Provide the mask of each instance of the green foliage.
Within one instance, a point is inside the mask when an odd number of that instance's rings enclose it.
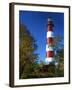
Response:
[[[54,77],[60,77],[64,76],[64,49],[62,43],[61,44],[62,38],[58,36],[59,37],[55,37],[53,46],[55,51],[59,51],[54,55],[54,61],[48,65],[46,65],[46,63],[42,61],[39,63],[38,62],[39,57],[37,56],[40,56],[36,53],[35,52],[36,48],[37,49],[36,41],[35,40],[27,29],[26,26],[23,25],[23,27],[20,23],[19,39],[19,53],[20,51],[19,56],[19,77],[20,79],[35,78],[39,78]],[[55,65],[55,62],[59,63],[57,64],[59,65]]]
[[[33,67],[34,68],[33,66],[35,65],[33,65],[36,61],[38,59],[38,55],[33,52],[35,51],[37,47],[36,43],[34,39],[31,35],[30,33],[25,26],[20,25],[20,30],[19,43],[19,49],[20,55],[19,53],[20,62],[19,60],[20,66],[19,68],[20,72],[20,78],[27,78],[27,77],[30,73],[34,71]]]
[[[57,77],[58,76],[64,76],[64,47],[62,41],[63,43],[62,39],[63,41],[63,38],[59,36],[57,36],[56,38],[55,36],[54,45],[54,49],[56,52],[55,56],[54,54],[54,59],[55,63],[57,63],[55,71]]]

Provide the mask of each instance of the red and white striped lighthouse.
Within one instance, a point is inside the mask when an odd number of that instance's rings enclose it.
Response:
[[[48,17],[47,28],[46,41],[46,64],[49,64],[55,59],[53,58],[54,54],[53,46],[54,38],[53,27],[54,25],[50,17],[49,19]]]

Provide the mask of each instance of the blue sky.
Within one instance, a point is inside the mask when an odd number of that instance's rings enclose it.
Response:
[[[60,13],[50,12],[41,12],[37,11],[39,12],[35,11],[20,11],[19,14],[19,22],[23,25],[24,24],[30,32],[31,34],[35,39],[38,47],[36,51],[35,52],[39,54],[39,60],[41,60],[45,61],[45,57],[46,47],[46,33],[47,27],[46,26],[48,17],[51,17],[53,21],[54,25],[53,32],[54,30],[54,35],[56,36],[57,35],[61,35],[63,38],[64,34],[64,13]]]

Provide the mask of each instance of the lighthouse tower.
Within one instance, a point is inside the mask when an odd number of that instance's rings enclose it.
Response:
[[[49,19],[48,17],[47,28],[46,41],[46,64],[51,64],[49,63],[53,62],[54,58],[53,59],[54,54],[53,45],[54,40],[54,36],[53,29],[54,25],[50,17]]]

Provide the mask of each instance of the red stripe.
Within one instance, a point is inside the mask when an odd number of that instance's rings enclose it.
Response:
[[[50,24],[53,28],[54,26],[54,25],[52,21],[48,21],[48,27]]]
[[[47,59],[49,57],[53,57],[54,55],[54,51],[47,51],[46,54]]]
[[[52,37],[48,37],[46,41],[47,44],[53,44],[53,38]]]
[[[52,26],[50,25],[48,25],[48,31],[53,31]]]

